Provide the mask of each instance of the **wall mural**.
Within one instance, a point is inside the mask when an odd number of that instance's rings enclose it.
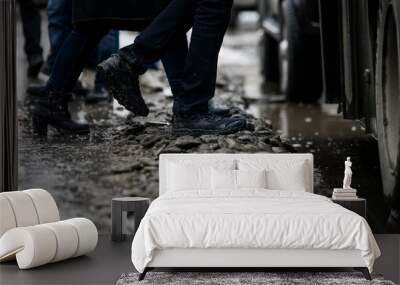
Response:
[[[98,63],[106,59],[120,47],[131,44],[136,34],[126,31],[105,33],[99,37],[96,51],[88,52],[84,70],[70,92],[64,94],[60,102],[49,101],[44,87],[51,72],[47,69],[49,64],[54,64],[53,68],[66,69],[65,65],[57,66],[54,48],[48,40],[47,19],[38,17],[30,25],[36,25],[42,33],[42,40],[37,42],[39,52],[36,57],[30,54],[24,42],[28,39],[22,27],[29,19],[24,19],[21,11],[17,26],[17,73],[18,125],[19,189],[36,188],[45,188],[55,197],[63,219],[78,216],[88,217],[96,223],[100,231],[110,231],[110,205],[112,197],[127,196],[139,196],[156,198],[158,194],[158,156],[163,153],[275,153],[310,152],[314,154],[315,166],[314,181],[315,193],[331,197],[334,188],[351,185],[343,180],[345,159],[351,156],[352,172],[351,186],[357,190],[357,195],[367,200],[367,219],[375,233],[400,232],[399,206],[397,182],[392,192],[384,192],[380,174],[378,148],[376,140],[365,133],[364,127],[355,121],[343,119],[336,104],[288,104],[278,85],[265,82],[264,58],[259,55],[259,44],[265,40],[254,15],[241,19],[241,27],[226,34],[219,56],[214,105],[228,107],[227,117],[244,119],[248,123],[237,131],[223,135],[208,134],[198,135],[173,133],[173,104],[177,97],[174,86],[170,87],[163,65],[159,62],[147,65],[147,72],[139,78],[144,100],[149,109],[149,116],[136,116],[122,105],[129,106],[122,98],[113,99],[96,73],[95,68]],[[55,103],[65,113],[68,109],[76,125],[57,126],[63,130],[90,125],[90,132],[79,135],[61,134],[50,126],[46,134],[47,124],[53,126],[58,124],[43,119],[43,113]],[[122,88],[130,88],[128,79],[121,73],[120,81]],[[57,81],[66,80],[61,73],[58,78],[50,77]],[[321,81],[317,88],[320,96],[323,87]],[[62,60],[69,62],[72,52]],[[115,95],[119,90],[109,90]],[[37,15],[44,15],[39,9]]]

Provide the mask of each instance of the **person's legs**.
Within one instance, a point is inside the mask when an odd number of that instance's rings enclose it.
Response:
[[[230,20],[230,13],[232,5],[232,0],[199,0],[195,14],[191,40],[184,73],[183,82],[184,92],[179,101],[181,104],[178,108],[180,113],[185,114],[189,114],[195,111],[205,111],[208,107],[208,101],[214,96],[216,81],[218,56],[226,30]]]
[[[58,53],[63,44],[65,40],[73,30],[72,21],[72,0],[49,0],[47,12],[48,12],[48,26],[50,46],[50,53],[47,60],[48,67],[50,73]]]
[[[183,76],[183,91],[180,96],[179,101],[180,103],[177,109],[181,113],[190,114],[194,111],[200,111],[205,112],[208,108],[208,102],[214,95],[218,54],[230,19],[230,11],[232,4],[232,0],[173,0],[151,23],[135,40],[134,44],[123,49],[122,52],[130,53],[134,55],[139,63],[136,64],[147,64],[155,61],[164,56],[166,51],[170,45],[176,46],[173,42],[177,40],[176,35],[182,33],[183,26],[188,30],[193,23],[192,37],[189,52],[183,54],[187,54]],[[171,53],[170,58],[178,57]],[[182,62],[176,64],[181,66]]]
[[[19,3],[23,29],[24,39],[24,48],[28,61],[28,77],[36,77],[38,73],[43,62],[43,52],[40,41],[41,39],[41,21],[40,10],[32,0],[19,0],[18,3]]]
[[[188,45],[187,37],[186,33],[182,32],[175,37],[167,48],[162,59],[162,61],[173,96],[174,100],[174,109],[178,108],[180,104],[179,100],[184,93],[183,84],[183,79],[187,56],[189,50]],[[228,108],[218,107],[213,104],[209,101],[208,108],[208,112],[218,115],[225,116],[230,116],[230,111]]]
[[[74,30],[67,38],[59,51],[54,64],[51,75],[45,88],[45,94],[36,99],[32,112],[32,119],[34,132],[40,135],[45,135],[47,132],[47,126],[50,125],[64,132],[75,133],[85,133],[89,132],[89,126],[84,123],[79,123],[72,120],[68,109],[69,92],[72,90],[82,70],[88,55],[93,51],[100,40],[108,31],[91,30]]]
[[[142,116],[147,116],[149,111],[144,101],[140,91],[138,76],[142,74],[146,71],[147,66],[161,59],[171,40],[177,34],[184,34],[191,27],[197,0],[172,0],[167,6],[136,38],[134,43],[119,50],[119,52],[100,64],[98,67],[98,71],[107,82],[107,87],[111,95],[122,105],[132,112]],[[132,79],[121,83],[120,77],[131,77]]]
[[[94,51],[101,38],[105,35],[106,31],[98,30],[97,31],[91,30],[73,30],[64,42],[64,43],[60,49],[56,58],[51,75],[47,83],[47,90],[54,92],[70,92],[73,88],[86,62],[87,57]]]
[[[119,47],[119,31],[115,30],[112,30],[103,37],[100,41],[97,47],[96,57],[96,61],[93,66],[95,66],[100,62],[108,58],[114,53],[118,51]]]
[[[133,45],[127,47],[128,50],[132,49],[136,56],[145,64],[149,64],[160,60],[170,45],[171,41],[177,39],[181,35],[186,32],[192,27],[194,14],[198,0],[172,0],[162,12],[136,37]],[[182,41],[182,38],[177,40]]]
[[[214,96],[216,81],[218,57],[224,35],[228,26],[230,18],[230,12],[232,5],[232,0],[198,0],[193,21],[193,27],[189,50],[186,58],[186,62],[183,77],[183,91],[175,102],[174,107],[174,111],[173,130],[175,134],[189,134],[193,135],[210,134],[227,134],[239,131],[246,126],[246,119],[239,117],[226,117],[225,110],[220,113],[210,110],[209,104],[211,98]]]
[[[191,41],[183,76],[183,91],[179,99],[180,104],[175,110],[185,114],[190,114],[194,111],[198,111],[205,112],[208,108],[208,101],[213,97],[215,86],[218,55],[222,44],[223,38],[229,23],[232,4],[232,0],[174,0],[169,5],[136,39],[133,46],[133,50],[136,56],[145,62],[157,60],[159,56],[164,54],[172,39],[177,40],[174,36],[181,29],[182,25],[189,22],[193,23],[193,28]]]
[[[190,96],[185,95],[191,92],[184,92],[184,80],[186,61],[195,65],[187,55],[189,51],[187,41],[186,34],[183,33],[175,37],[168,46],[165,52],[162,60],[174,97],[174,106],[175,112],[178,112],[180,104],[181,106],[185,106],[185,102],[189,101],[188,105],[192,104]],[[209,59],[213,59],[211,64],[207,66],[209,70],[206,74],[210,78],[203,78],[210,87],[208,92],[203,92],[204,95],[208,94],[208,96],[199,96],[201,100],[208,100],[208,98],[213,96],[215,86],[217,63],[217,57],[214,56]],[[230,114],[229,109],[216,107],[210,103],[208,105],[208,111],[215,114],[226,116]],[[196,58],[196,48],[203,49],[202,45],[198,46],[195,44],[191,44],[191,48],[195,52],[190,54]],[[222,42],[220,39],[215,49],[219,49]],[[229,19],[229,15],[227,12],[225,19]],[[187,67],[186,72],[191,68]]]
[[[108,91],[116,100],[128,110],[137,115],[144,116],[148,116],[149,110],[145,103],[140,90],[138,77],[146,71],[146,66],[160,60],[171,39],[186,27],[190,29],[196,2],[198,0],[172,0],[167,6],[146,28],[135,40],[134,44],[130,45],[119,50],[119,52],[97,66],[99,74],[105,79]]]
[[[113,30],[106,35],[102,38],[96,48],[94,53],[88,58],[88,62],[84,67],[90,70],[95,70],[96,66],[102,61],[108,58],[113,54],[118,51],[119,47],[119,31]],[[96,72],[95,76],[94,85],[94,89],[89,91],[85,98],[85,102],[91,104],[96,103],[107,100],[112,100],[110,95],[105,88],[105,84],[98,74]]]
[[[133,112],[141,110],[146,111],[146,106],[138,88],[137,77],[146,71],[144,66],[157,60],[164,56],[175,36],[193,25],[192,39],[185,65],[183,77],[183,91],[179,99],[179,104],[174,110],[174,130],[182,133],[192,129],[196,133],[228,133],[236,131],[243,127],[245,123],[242,119],[232,118],[221,118],[208,113],[208,101],[213,97],[214,93],[218,54],[221,46],[224,34],[228,25],[232,0],[172,0],[169,4],[149,25],[135,40],[133,44],[120,50],[117,54],[99,65],[99,70],[104,76],[113,79],[108,81],[109,90],[120,103]],[[122,84],[129,84],[123,92],[118,92],[122,81],[117,79],[124,74],[136,79]],[[148,110],[141,115],[147,116]],[[133,88],[136,92],[130,92]]]
[[[178,34],[168,47],[163,56],[162,61],[169,84],[171,88],[172,93],[174,96],[174,101],[179,100],[180,94],[184,93],[183,92],[183,78],[186,61],[186,59],[188,52],[188,45],[186,33],[182,33]]]

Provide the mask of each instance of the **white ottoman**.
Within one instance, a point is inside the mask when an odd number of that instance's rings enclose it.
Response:
[[[93,251],[96,247],[98,240],[98,233],[96,227],[90,220],[83,218],[77,218],[68,220],[60,221],[59,212],[56,204],[53,198],[47,191],[40,189],[33,189],[24,191],[6,192],[0,193],[0,262],[13,259],[16,259],[20,269],[26,269],[83,255]]]

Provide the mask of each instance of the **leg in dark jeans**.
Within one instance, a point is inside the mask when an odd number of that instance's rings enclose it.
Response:
[[[96,51],[89,59],[85,67],[95,71],[97,64],[104,60],[108,58],[113,54],[118,51],[119,47],[119,31],[113,30],[101,39],[101,40],[97,46]],[[92,104],[107,100],[112,102],[112,97],[106,90],[104,82],[100,76],[96,73],[94,85],[94,89],[89,91],[85,98],[85,103]]]
[[[216,82],[218,57],[222,42],[230,20],[230,13],[232,5],[232,0],[201,0],[196,9],[192,34],[183,80],[184,86],[184,93],[181,99],[182,104],[180,109],[183,114],[196,110],[207,109],[208,102],[214,95]]]
[[[72,0],[48,0],[48,21],[49,37],[51,49],[51,53],[48,57],[47,62],[50,72],[57,56],[64,42],[73,30],[72,19]],[[110,33],[104,36],[99,43],[97,48],[93,49],[93,53],[88,58],[86,63],[89,68],[94,68],[98,63],[107,58],[113,53],[117,51],[119,43],[118,41],[119,37],[119,31],[111,31]]]
[[[50,74],[51,70],[54,63],[57,55],[65,40],[73,30],[72,21],[72,0],[49,0],[47,12],[48,12],[48,24],[50,47],[50,53],[48,57],[47,62],[49,69]]]
[[[162,61],[172,92],[174,96],[174,109],[179,108],[181,98],[184,93],[183,86],[183,80],[184,72],[188,50],[188,45],[186,33],[179,33],[176,37],[167,48],[162,59]],[[208,105],[208,111],[216,115],[226,116],[230,116],[230,110],[227,108],[217,107],[210,103]]]
[[[71,92],[83,68],[89,54],[92,53],[100,40],[107,32],[99,29],[95,30],[90,29],[88,30],[73,30],[64,42],[57,55],[52,72],[45,89],[45,95],[40,97],[36,100],[32,110],[32,120],[34,132],[40,135],[47,135],[48,124],[63,132],[74,133],[89,133],[89,126],[85,123],[79,123],[72,120],[68,108],[68,101],[69,99],[68,92]]]
[[[119,47],[119,31],[115,30],[112,30],[102,38],[97,46],[95,53],[90,57],[89,61],[86,66],[87,67],[93,69],[101,62],[109,57],[113,54],[118,51]],[[100,78],[96,75],[95,84],[95,90],[103,89],[104,84]]]
[[[187,40],[186,33],[180,33],[171,43],[168,47],[162,58],[162,62],[165,70],[172,93],[174,96],[174,101],[179,99],[183,91],[183,78],[186,61],[186,59],[188,52],[188,44]]]
[[[208,107],[208,102],[214,96],[218,55],[230,18],[230,12],[233,0],[172,0],[169,4],[146,28],[135,40],[133,45],[120,49],[119,53],[99,65],[98,69],[106,79],[111,94],[124,106],[129,110],[137,114],[142,110],[147,111],[140,114],[146,116],[148,112],[140,92],[137,92],[138,86],[137,77],[145,71],[144,66],[164,57],[176,40],[176,36],[185,32],[188,28],[193,27],[192,37],[188,53],[180,56],[186,57],[185,66],[183,73],[182,90],[174,104],[174,111],[173,131],[177,134],[226,134],[238,131],[246,125],[246,121],[242,118],[224,118],[220,115],[210,114]],[[128,74],[135,79],[125,82],[121,82],[120,77]],[[121,85],[125,86],[121,92]]]
[[[22,20],[23,31],[25,43],[24,44],[24,48],[28,61],[29,66],[28,69],[28,77],[36,77],[38,73],[43,62],[43,51],[40,43],[41,37],[41,20],[40,11],[36,4],[31,0],[19,0],[20,11]]]
[[[95,30],[97,31],[91,30],[73,30],[64,42],[64,43],[60,49],[56,58],[51,75],[47,84],[47,90],[54,92],[71,92],[83,69],[87,58],[95,49],[100,40],[107,32],[103,30]]]
[[[201,112],[207,110],[208,101],[213,97],[215,88],[217,61],[219,52],[225,32],[229,23],[232,0],[173,0],[153,22],[137,37],[133,46],[134,51],[144,62],[156,60],[165,54],[166,49],[175,35],[181,31],[183,26],[193,24],[193,31],[189,51],[187,55],[183,79],[183,93],[180,99],[179,112],[188,114],[194,111]]]
[[[152,22],[144,31],[150,30],[151,35],[151,39],[144,41],[138,40],[142,35],[137,36],[134,44],[123,48],[119,52],[103,62],[98,66],[98,73],[105,79],[108,91],[116,100],[128,110],[137,115],[144,116],[148,116],[149,110],[145,103],[140,90],[138,77],[146,71],[146,66],[154,63],[162,58],[169,44],[176,34],[183,34],[191,27],[195,5],[197,0],[173,0],[168,5]],[[140,41],[140,45],[135,43]]]

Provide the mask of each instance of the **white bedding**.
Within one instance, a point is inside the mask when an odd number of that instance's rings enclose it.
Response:
[[[161,196],[154,201],[142,221],[134,238],[132,246],[132,261],[136,269],[141,273],[152,258],[155,249],[175,248],[254,248],[325,249],[358,249],[371,273],[374,261],[380,255],[380,251],[373,236],[369,226],[365,219],[354,213],[332,202],[328,198],[314,194],[296,191],[275,191],[251,189],[224,193],[218,197],[204,195],[200,197],[196,191],[186,191],[182,193],[167,193]]]

